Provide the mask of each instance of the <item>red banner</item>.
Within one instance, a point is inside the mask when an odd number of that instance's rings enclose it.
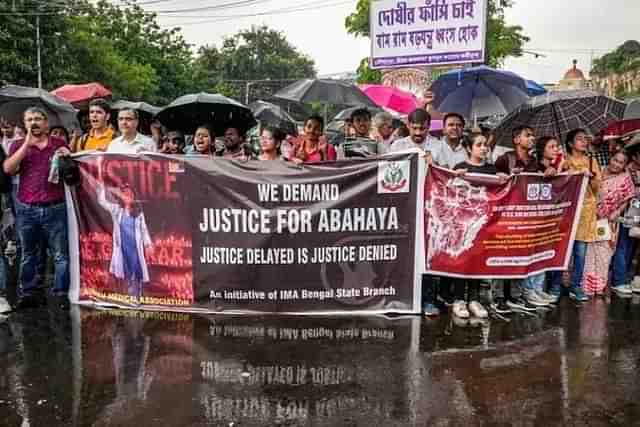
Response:
[[[561,175],[550,179],[536,174],[524,174],[513,176],[504,184],[496,176],[473,174],[456,177],[451,171],[431,166],[425,183],[425,236],[427,273],[454,277],[477,278],[522,278],[549,270],[562,270],[568,268],[575,233],[579,219],[580,209],[588,181],[583,175]]]

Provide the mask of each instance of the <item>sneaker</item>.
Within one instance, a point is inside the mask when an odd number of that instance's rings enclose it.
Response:
[[[631,284],[633,294],[634,293],[640,293],[640,276],[635,276],[632,282],[632,286]]]
[[[632,296],[633,292],[633,287],[627,284],[625,285],[613,286],[611,287],[612,291],[616,293],[617,296],[622,297],[628,297]]]
[[[506,304],[513,310],[522,311],[528,311],[532,312],[537,310],[537,307],[533,305],[526,300],[522,298],[518,298],[516,299],[511,299],[507,300]]]
[[[491,307],[496,313],[503,314],[511,314],[512,312],[511,308],[508,305],[504,299],[501,299],[497,301],[497,303],[492,304]]]
[[[462,319],[466,319],[470,317],[470,316],[469,312],[467,308],[467,304],[463,301],[462,300],[458,300],[453,303],[453,309],[452,309],[454,316]]]
[[[440,315],[440,311],[434,304],[430,303],[427,303],[423,304],[422,309],[424,315],[430,317],[432,317]]]
[[[468,310],[473,317],[477,318],[484,319],[488,317],[488,313],[487,311],[482,304],[477,301],[471,301],[468,305]]]
[[[544,299],[535,291],[531,291],[526,294],[525,299],[527,302],[533,306],[538,307],[545,307],[549,305],[549,302]]]
[[[577,288],[570,291],[569,297],[577,302],[586,302],[590,300],[589,296],[585,294],[581,288]]]
[[[8,313],[12,311],[13,309],[9,303],[4,296],[0,296],[0,314]]]
[[[539,297],[544,300],[551,304],[556,304],[560,298],[559,295],[552,294],[542,291],[538,290],[536,292]]]

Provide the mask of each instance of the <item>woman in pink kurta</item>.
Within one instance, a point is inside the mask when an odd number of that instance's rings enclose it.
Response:
[[[611,160],[608,166],[604,171],[600,189],[598,193],[597,208],[597,219],[608,219],[611,232],[611,239],[604,241],[596,241],[589,245],[587,249],[583,281],[584,285],[584,290],[588,295],[603,294],[607,283],[610,263],[617,244],[618,229],[619,225],[616,220],[624,210],[631,199],[635,194],[635,187],[630,174],[625,169],[628,162],[628,155],[619,151]]]

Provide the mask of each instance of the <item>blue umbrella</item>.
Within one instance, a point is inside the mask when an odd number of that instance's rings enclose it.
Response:
[[[525,80],[516,74],[506,71],[498,70],[485,66],[479,66],[470,68],[453,70],[442,75],[434,82],[430,89],[434,95],[434,108],[443,112],[455,112],[472,119],[496,115],[506,115],[528,100],[527,84]]]
[[[540,95],[547,93],[547,91],[543,86],[536,82],[532,80],[526,80],[527,91],[530,97],[531,96],[532,97]]]

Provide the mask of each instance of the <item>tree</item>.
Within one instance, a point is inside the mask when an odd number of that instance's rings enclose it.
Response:
[[[507,26],[504,11],[513,5],[513,0],[488,0],[488,6],[489,17],[487,31],[487,62],[489,66],[498,67],[503,65],[505,59],[510,56],[521,56],[523,45],[530,40],[523,33],[523,28],[520,26]],[[371,0],[358,0],[355,11],[345,18],[345,26],[348,32],[358,37],[370,37],[370,29],[369,25],[370,9]],[[359,71],[367,71],[368,67],[364,68],[361,63]]]
[[[369,67],[369,57],[362,59],[359,66],[357,70],[357,83],[362,84],[380,84],[382,81],[382,72],[378,70],[374,70]]]
[[[0,82],[29,86],[37,86],[37,54],[36,31],[36,17],[34,13],[39,10],[38,5],[31,1],[18,0],[14,1],[0,1],[0,10],[8,13],[0,19],[0,64]],[[46,19],[43,15],[40,19],[41,51],[43,76],[48,76],[56,73],[59,68],[60,58],[54,55],[60,46],[58,35],[64,31],[64,22],[58,20]],[[48,13],[48,9],[41,11]]]
[[[631,40],[624,43],[613,51],[606,54],[599,58],[595,59],[592,68],[591,73],[601,76],[604,76],[608,74],[620,74],[628,71],[640,69],[640,42],[633,40]]]
[[[224,39],[220,48],[212,45],[201,47],[196,58],[194,68],[194,76],[202,90],[206,90],[216,86],[219,82],[229,80],[281,80],[296,79],[315,76],[314,61],[306,55],[302,54],[292,45],[288,42],[282,33],[264,26],[240,31],[233,36]]]
[[[108,1],[71,0],[52,2],[41,0],[17,0],[13,1],[0,1],[1,10],[16,10],[16,15],[5,15],[0,22],[0,60],[3,64],[0,79],[12,83],[35,86],[37,81],[35,30],[35,12],[40,14],[43,79],[45,88],[51,89],[66,83],[80,83],[90,81],[98,81],[113,89],[115,98],[143,99],[150,102],[163,104],[182,94],[192,86],[190,68],[193,60],[189,45],[183,39],[179,29],[162,30],[157,23],[155,14],[147,12],[133,1],[123,1],[121,5],[115,5]]]
[[[85,77],[99,77],[107,80],[103,81],[114,89],[117,96],[146,100],[153,103],[164,104],[185,93],[192,85],[190,70],[192,63],[192,54],[189,46],[183,38],[179,28],[169,30],[161,29],[158,24],[156,15],[146,11],[134,2],[125,2],[125,6],[119,6],[105,0],[94,3],[84,0],[76,6],[76,15],[69,17],[70,57],[76,59],[82,54],[88,54],[87,64],[80,64]],[[93,69],[84,67],[93,62],[98,66]]]

